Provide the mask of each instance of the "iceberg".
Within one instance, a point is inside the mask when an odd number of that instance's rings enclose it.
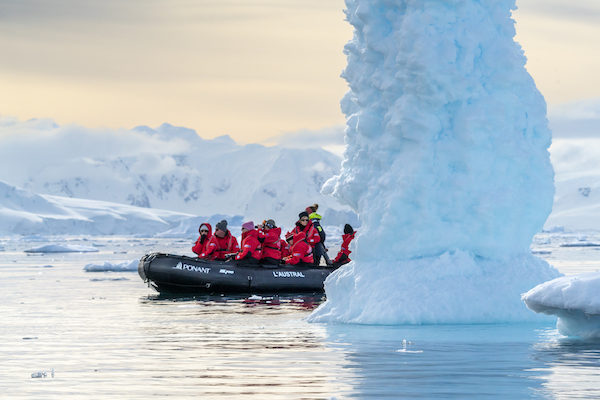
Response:
[[[327,181],[322,190],[358,213],[362,221],[351,262],[328,277],[325,283],[327,299],[308,319],[314,322],[342,322],[372,324],[482,323],[532,320],[535,316],[520,302],[520,294],[533,286],[560,275],[558,271],[530,253],[533,235],[541,230],[551,210],[554,193],[553,172],[548,150],[551,140],[545,101],[525,67],[526,59],[520,46],[514,42],[515,28],[511,14],[515,0],[457,0],[442,2],[419,0],[374,1],[347,0],[346,16],[355,29],[353,38],[345,47],[348,64],[342,75],[351,87],[340,103],[346,116],[345,149],[341,173]]]
[[[600,272],[595,272],[561,277],[541,284],[530,290],[521,297],[529,309],[535,312],[558,317],[557,328],[560,334],[567,336],[576,336],[586,338],[600,338]]]
[[[97,252],[100,251],[96,248],[91,246],[75,245],[64,245],[50,244],[24,250],[25,253],[53,253],[76,252]]]
[[[129,260],[125,261],[117,262],[104,261],[100,263],[89,263],[84,266],[84,270],[88,272],[114,272],[133,271],[137,271],[139,262],[139,260]]]

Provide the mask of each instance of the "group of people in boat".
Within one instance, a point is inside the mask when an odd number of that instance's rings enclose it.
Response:
[[[319,266],[323,257],[327,266],[338,267],[351,261],[349,257],[350,253],[349,244],[354,238],[356,232],[348,223],[344,227],[343,243],[340,250],[333,261],[329,258],[325,244],[326,235],[320,223],[322,217],[317,213],[318,205],[314,204],[301,212],[293,230],[285,233],[285,239],[281,239],[281,228],[276,226],[275,220],[269,219],[256,226],[253,221],[247,221],[242,225],[241,246],[228,229],[227,221],[223,220],[217,223],[213,233],[211,223],[202,223],[199,227],[200,235],[192,249],[201,259],[210,260],[229,260],[234,259],[238,266],[261,266],[274,268],[283,264],[298,266]]]

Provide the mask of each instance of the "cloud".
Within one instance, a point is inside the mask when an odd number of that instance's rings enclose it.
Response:
[[[313,130],[309,129],[303,129],[292,132],[286,132],[280,135],[268,138],[261,143],[268,146],[275,145],[279,145],[283,147],[294,148],[311,148],[333,146],[344,146],[344,132],[345,126],[341,125],[335,125],[333,126]]]
[[[538,14],[562,20],[570,20],[597,24],[600,17],[600,3],[596,0],[576,0],[572,1],[556,0],[523,0],[517,4],[519,10],[523,12]]]
[[[269,146],[276,145],[289,148],[300,148],[304,149],[311,148],[321,148],[330,152],[342,158],[345,149],[344,136],[344,132],[345,126],[341,125],[336,125],[319,129],[302,129],[297,131],[284,133],[264,140],[262,144]]]
[[[23,121],[8,117],[0,117],[0,158],[2,166],[16,176],[34,176],[55,165],[76,164],[82,160],[118,160],[122,158],[136,158],[148,163],[158,164],[157,160],[161,160],[163,168],[173,169],[174,161],[167,156],[174,154],[185,154],[191,151],[188,141],[176,138],[166,141],[156,135],[125,129],[91,129],[76,125],[59,126],[50,119]]]
[[[548,111],[549,126],[553,133],[553,137],[562,139],[593,138],[600,138],[600,97],[574,101],[550,107]]]

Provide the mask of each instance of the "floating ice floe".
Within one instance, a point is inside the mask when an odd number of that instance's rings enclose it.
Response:
[[[537,250],[532,250],[532,254],[537,255],[547,255],[552,253],[552,251],[550,250],[545,250],[535,249]]]
[[[118,272],[127,271],[137,271],[139,260],[129,260],[115,263],[107,261],[100,263],[90,263],[84,266],[84,270],[90,272],[116,271]]]
[[[51,253],[74,252],[96,252],[100,251],[95,247],[78,245],[59,245],[54,244],[50,245],[45,245],[38,247],[24,250],[25,253]]]
[[[123,277],[118,277],[120,278],[94,278],[89,280],[93,282],[106,281],[128,281],[131,279]]]
[[[600,247],[600,243],[588,242],[573,242],[571,243],[564,243],[559,246],[561,247]]]
[[[50,368],[52,369],[49,371],[42,371],[34,373],[31,374],[31,378],[45,378],[48,376],[48,372],[50,373],[50,377],[54,378],[54,368]]]
[[[576,336],[586,338],[600,338],[600,272],[595,272],[576,275],[565,276],[540,284],[521,296],[528,308],[535,312],[558,317],[557,328],[560,334],[567,336]]]

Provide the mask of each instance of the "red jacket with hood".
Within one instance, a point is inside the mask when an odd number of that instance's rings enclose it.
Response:
[[[354,232],[350,234],[346,234],[342,235],[343,241],[340,250],[337,255],[333,262],[339,262],[343,254],[345,254],[348,258],[347,257],[347,262],[351,261],[348,255],[352,252],[349,249],[349,245],[352,240],[353,240],[356,233],[356,231],[354,231]]]
[[[276,260],[281,260],[282,258],[280,238],[281,232],[281,228],[277,227],[278,228],[272,228],[267,231],[262,230],[258,230],[258,239],[262,241],[262,258],[272,258]]]
[[[293,244],[291,248],[292,255],[285,259],[286,264],[295,265],[302,262],[313,264],[314,262],[312,251],[312,247],[307,243],[305,234],[302,232],[294,235]]]
[[[239,250],[239,246],[236,238],[235,238],[228,229],[225,238],[220,238],[213,234],[208,244],[206,250],[199,256],[203,258],[210,260],[224,260],[226,255],[230,253],[237,253]]]
[[[291,245],[288,244],[286,240],[282,239],[280,239],[280,243],[281,249],[282,259],[286,257],[291,256]]]
[[[239,260],[249,257],[255,258],[257,260],[261,260],[261,244],[258,239],[258,231],[254,229],[247,231],[242,233],[242,246],[241,252],[238,253],[234,259]]]
[[[306,240],[311,247],[314,248],[316,244],[320,242],[321,238],[318,231],[314,226],[311,220],[309,220],[306,226],[302,229],[302,224],[298,221],[293,231],[294,235],[299,234],[297,233],[303,232],[306,236]],[[295,238],[294,241],[295,244]]]
[[[193,252],[200,256],[200,255],[206,251],[207,247],[212,235],[212,227],[209,223],[205,222],[200,225],[199,230],[200,232],[200,226],[201,228],[204,224],[208,229],[208,234],[204,236],[200,235],[192,249]]]

